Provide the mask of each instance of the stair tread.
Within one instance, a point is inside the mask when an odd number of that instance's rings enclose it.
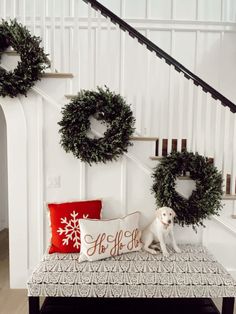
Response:
[[[154,141],[158,140],[158,137],[141,136],[140,136],[134,136],[130,137],[130,140],[135,141]]]
[[[67,94],[66,93],[65,98],[70,99],[74,98],[78,95],[74,94]]]
[[[162,156],[150,156],[150,159],[153,160],[160,160],[164,157]]]
[[[43,73],[42,77],[47,78],[73,78],[73,74],[72,73],[54,72],[47,72]]]
[[[16,51],[12,50],[6,50],[2,52],[3,54],[14,55],[18,55],[18,53]]]
[[[222,198],[222,199],[227,200],[236,200],[236,194],[224,194]]]

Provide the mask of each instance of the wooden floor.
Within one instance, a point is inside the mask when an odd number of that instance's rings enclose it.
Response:
[[[7,230],[0,231],[0,314],[28,314],[27,297],[27,290],[23,290],[9,289],[9,260],[8,253],[9,255],[8,244],[8,234]]]
[[[0,232],[0,314],[27,314],[28,312],[27,290],[18,290],[9,288],[9,261],[8,238],[8,230],[4,230]],[[218,300],[214,300],[218,308],[221,308],[221,302]],[[236,307],[234,313],[236,314]]]

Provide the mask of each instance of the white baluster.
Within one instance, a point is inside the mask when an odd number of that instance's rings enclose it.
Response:
[[[60,53],[61,59],[60,57],[61,62],[60,71],[62,72],[66,72],[65,68],[66,50],[66,42],[65,27],[65,23],[66,5],[67,1],[66,0],[62,0],[61,20],[61,42]]]
[[[169,82],[168,101],[168,142],[167,153],[170,153],[172,148],[173,129],[174,111],[174,79],[175,71],[173,66],[171,65],[170,64],[169,75]]]
[[[92,42],[92,11],[91,4],[88,4],[88,87],[91,88],[93,87],[92,80],[93,82],[92,78],[93,68],[92,69],[93,59]]]
[[[32,11],[33,9],[32,14],[32,22],[31,22],[32,24],[33,34],[36,34],[36,0],[33,0],[32,3]]]
[[[222,129],[223,131],[223,148],[222,146],[223,152],[223,159],[222,168],[224,176],[225,179],[228,173],[229,174],[230,173],[229,160],[229,153],[232,149],[229,144],[230,144],[229,138],[230,139],[232,135],[230,133],[230,117],[231,113],[229,108],[227,107],[225,107],[223,108],[224,112],[224,129]]]
[[[221,122],[222,106],[219,100],[216,100],[215,114],[214,133],[214,162],[217,167],[219,167],[220,171],[222,168],[222,159],[221,134],[222,130],[221,129]]]
[[[193,136],[193,123],[194,119],[193,114],[194,98],[193,100],[194,85],[193,81],[190,79],[189,78],[187,85],[187,93],[188,91],[187,100],[187,151],[192,151],[193,147],[192,148]]]
[[[16,0],[12,0],[12,14],[11,18],[16,18]]]
[[[236,114],[232,114],[231,112],[232,120],[232,151],[228,151],[231,152],[231,182],[230,193],[232,194],[236,194]]]
[[[143,101],[142,107],[145,107],[144,111],[143,109],[144,114],[144,118],[143,116],[144,122],[144,131],[143,135],[150,136],[151,127],[152,115],[152,104],[150,94],[150,71],[151,63],[150,65],[152,53],[148,50],[145,47],[146,61],[147,62],[146,67],[145,92],[144,103]],[[149,30],[147,30],[146,33],[146,37],[149,37]]]
[[[213,105],[216,106],[216,103],[212,104],[213,100],[212,95],[208,93],[206,94],[205,113],[205,123],[204,142],[204,155],[208,157],[213,157],[212,147],[213,139],[212,117],[213,113]]]
[[[41,26],[40,24],[41,30],[41,34],[42,44],[41,42],[42,47],[46,47],[46,17],[45,19],[46,13],[46,0],[42,0],[40,7],[41,7]]]
[[[122,31],[117,25],[115,30],[119,32],[119,44],[120,48],[119,53],[120,69],[119,80],[119,90],[122,95],[124,95],[124,75],[125,71],[124,67],[125,61],[125,53],[126,35],[127,33]]]
[[[101,70],[102,70],[100,66],[101,62],[101,13],[99,10],[97,13],[97,20],[96,35],[96,39],[95,60],[95,64],[94,68],[95,68],[94,78],[95,82],[94,81],[94,86],[100,85],[101,80],[101,76],[100,74]]]
[[[26,0],[22,0],[22,15],[21,19],[24,26],[26,23]]]
[[[80,90],[81,86],[81,58],[80,59],[81,53],[81,43],[80,32],[79,13],[79,6],[77,6],[77,10],[75,7],[74,11],[75,15],[74,35],[75,44],[74,45],[74,58],[73,73],[75,73],[77,74],[73,81],[75,81],[76,92],[78,92]],[[80,72],[78,75],[79,70]],[[77,3],[78,2],[74,3],[77,4]]]
[[[203,154],[204,152],[203,145],[204,139],[203,134],[204,136],[203,125],[204,125],[203,120],[203,113],[202,115],[203,107],[203,91],[201,87],[199,86],[197,89],[196,111],[196,136],[195,138],[196,144],[195,148],[196,150],[199,154]]]
[[[2,18],[5,19],[7,18],[6,3],[7,0],[2,0],[2,7],[3,5],[2,12]]]
[[[183,130],[183,126],[185,122],[184,115],[185,115],[184,110],[184,81],[185,79],[182,73],[179,73],[179,84],[178,99],[176,104],[178,108],[177,109],[178,116],[176,116],[176,118],[178,121],[178,132],[177,147],[177,151],[181,151],[182,146]]]
[[[51,39],[50,48],[51,52],[50,50],[51,64],[51,71],[54,72],[55,70],[55,56],[56,58],[55,51],[55,33],[56,29],[55,22],[55,0],[52,0],[52,7],[51,24],[51,36],[50,41]]]

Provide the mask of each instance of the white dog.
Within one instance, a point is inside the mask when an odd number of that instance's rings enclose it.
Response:
[[[166,247],[165,241],[167,236],[169,235],[171,239],[174,250],[178,253],[182,252],[181,251],[177,245],[174,237],[173,228],[173,224],[174,218],[176,214],[175,213],[171,208],[167,207],[162,207],[156,210],[156,216],[153,222],[152,222],[142,231],[141,240],[143,244],[143,249],[152,254],[156,254],[156,251],[150,247],[153,241],[158,242],[160,243],[160,247],[162,252],[165,257],[169,257],[169,254]]]

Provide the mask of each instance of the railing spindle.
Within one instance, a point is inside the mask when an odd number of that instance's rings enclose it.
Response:
[[[94,86],[100,85],[101,80],[101,76],[100,74],[101,70],[102,70],[100,66],[101,62],[101,13],[99,10],[97,13],[97,25],[95,35],[96,33],[96,38],[95,43],[96,41],[95,56],[95,70],[94,77],[95,83],[94,81]]]
[[[193,105],[194,101],[193,99],[194,85],[192,80],[188,80],[187,87],[187,93],[188,91],[187,98],[187,151],[189,151],[189,152],[193,150],[192,144],[193,140]]]
[[[224,129],[222,129],[223,131],[223,145],[222,149],[223,151],[222,168],[224,177],[225,179],[228,173],[229,175],[230,171],[229,162],[230,156],[229,151],[231,151],[232,147],[230,149],[230,144],[229,146],[230,141],[229,140],[231,136],[230,131],[230,112],[229,108],[225,107],[223,108],[224,112]],[[231,180],[232,182],[232,177]]]
[[[222,139],[221,130],[221,125],[222,117],[221,119],[222,111],[222,107],[219,101],[217,99],[216,103],[215,114],[214,133],[214,162],[216,166],[220,169],[222,169],[222,156],[221,137]]]
[[[92,42],[92,9],[91,4],[88,4],[88,88],[90,88],[94,87],[92,83],[93,80],[92,79],[93,68],[92,67],[93,59]]]
[[[234,195],[236,194],[236,139],[236,115],[232,115],[232,143],[231,160],[231,183],[230,192],[233,196]]]
[[[174,108],[174,77],[175,71],[173,66],[171,65],[170,64],[169,75],[169,82],[168,101],[168,142],[167,153],[170,153],[172,148],[173,129]]]
[[[178,98],[177,102],[178,110],[177,109],[178,115],[177,119],[178,121],[178,134],[177,147],[177,151],[181,151],[181,147],[183,135],[183,125],[184,117],[183,117],[185,113],[184,112],[184,78],[182,73],[180,73],[179,76],[179,83]]]
[[[33,0],[32,3],[32,9],[33,11],[32,20],[33,34],[36,34],[36,0]]]
[[[206,95],[205,114],[205,119],[204,146],[204,155],[208,157],[212,157],[213,156],[212,147],[213,138],[212,123],[213,108],[212,107],[212,99],[210,94],[208,92]]]

